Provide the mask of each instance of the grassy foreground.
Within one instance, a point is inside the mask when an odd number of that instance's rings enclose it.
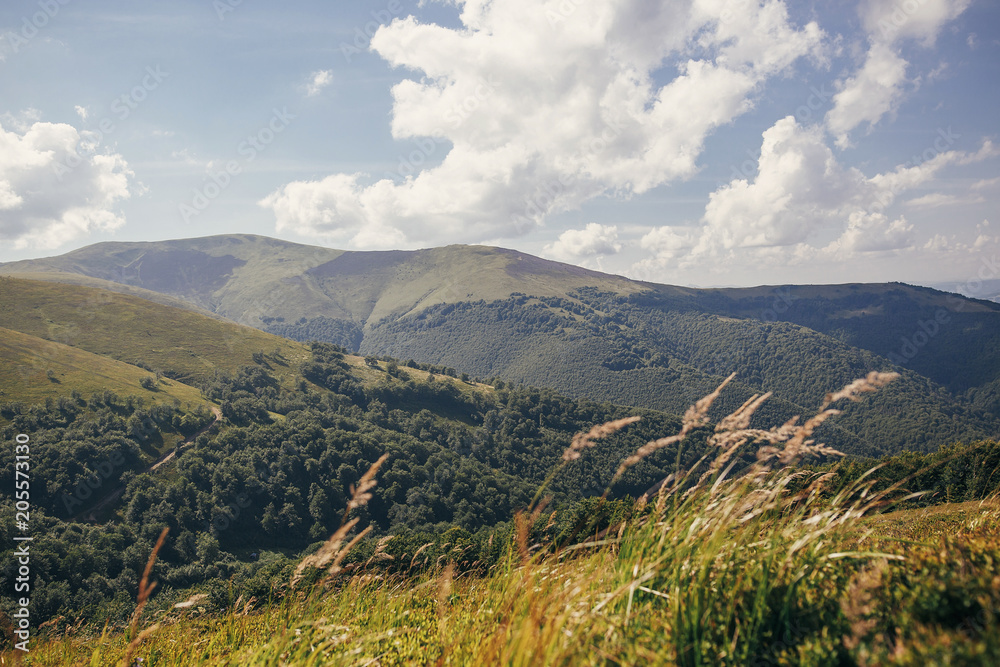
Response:
[[[828,451],[811,441],[811,431],[837,412],[828,405],[883,385],[891,376],[874,374],[829,397],[821,413],[801,424],[791,423],[766,431],[749,429],[750,417],[766,396],[753,399],[717,426],[710,456],[689,471],[670,477],[655,497],[640,500],[641,508],[630,522],[569,547],[536,543],[534,530],[552,520],[541,504],[516,518],[516,530],[506,558],[485,574],[460,574],[444,560],[436,571],[416,578],[384,577],[377,568],[341,569],[353,520],[307,561],[302,584],[297,576],[283,588],[283,597],[254,609],[251,601],[237,600],[224,612],[204,613],[197,597],[155,618],[141,618],[127,631],[63,636],[35,644],[27,665],[393,665],[397,664],[512,665],[977,665],[1000,664],[1000,572],[1000,509],[995,501],[884,514],[884,495],[871,493],[871,476],[837,493],[825,489],[828,475],[803,476],[797,464],[803,457]],[[647,444],[622,464],[622,469],[702,424],[717,391],[688,410],[681,433]],[[622,420],[579,435],[565,453],[563,465],[570,465],[599,439],[630,421]],[[359,484],[352,505],[363,504],[374,483],[377,463]],[[736,469],[740,451],[756,446],[756,463]]]

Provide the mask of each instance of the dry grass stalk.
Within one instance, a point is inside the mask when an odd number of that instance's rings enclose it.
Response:
[[[548,498],[527,515],[524,511],[518,511],[515,516],[516,541],[522,562],[526,564],[529,558],[529,550],[528,539],[532,528],[543,510],[548,503]]]
[[[729,376],[712,392],[699,400],[686,411],[683,417],[681,431],[675,435],[649,442],[638,450],[634,454],[623,461],[616,472],[609,487],[615,483],[625,471],[656,451],[681,441],[695,428],[702,426],[708,422],[708,411],[723,389],[734,379],[736,374],[734,373]]]
[[[388,454],[383,454],[368,470],[359,481],[357,486],[351,485],[351,496],[344,514],[342,524],[320,548],[317,552],[303,559],[297,567],[289,584],[293,587],[301,580],[306,569],[310,567],[328,571],[324,584],[329,582],[342,571],[341,563],[352,548],[366,535],[372,530],[372,526],[367,527],[353,539],[344,546],[343,543],[349,533],[361,519],[357,518],[348,520],[348,516],[353,509],[365,506],[372,497],[371,491],[377,484],[375,477],[379,469],[388,458]]]
[[[410,564],[409,569],[411,569],[415,566],[416,560],[425,550],[434,545],[434,542],[428,542],[421,546],[415,553],[411,560]]]
[[[337,553],[333,561],[333,564],[329,567],[327,576],[324,580],[324,584],[328,584],[335,576],[341,572],[341,563],[346,556],[360,540],[373,530],[373,527],[369,525],[357,535],[345,546]]]
[[[366,569],[373,561],[394,560],[392,555],[385,553],[385,549],[387,545],[395,536],[393,535],[382,537],[377,543],[375,551],[371,557],[366,562],[364,566]]]
[[[442,571],[438,580],[437,601],[437,611],[440,620],[444,619],[452,589],[452,584],[454,577],[454,562],[449,562]]]
[[[342,545],[347,535],[361,519],[354,518],[341,525],[335,533],[313,554],[303,559],[296,568],[291,583],[293,587],[300,581],[305,570],[311,567],[319,569],[324,569],[336,559],[341,550]]]
[[[821,409],[824,410],[831,404],[837,401],[845,398],[852,401],[858,401],[860,393],[875,391],[899,377],[899,374],[894,372],[884,372],[872,371],[864,378],[856,380],[846,386],[838,392],[827,394]]]
[[[388,458],[388,454],[383,454],[369,469],[362,477],[359,481],[357,487],[351,486],[351,491],[352,497],[347,506],[344,516],[344,520],[346,520],[351,510],[364,506],[372,497],[370,490],[376,486],[377,482],[375,477],[380,467]]]
[[[585,433],[579,433],[574,436],[570,446],[564,452],[562,460],[568,462],[580,458],[582,449],[594,446],[596,440],[604,438],[641,419],[641,416],[633,416],[594,426],[591,430]]]
[[[159,628],[159,624],[154,625],[135,636],[135,632],[143,609],[157,583],[155,582],[150,583],[149,578],[159,552],[164,545],[169,529],[168,527],[163,529],[150,555],[140,581],[136,607],[131,618],[128,635],[132,639],[126,648],[121,665],[125,667],[130,666],[132,656],[143,640]]]
[[[764,402],[771,397],[771,393],[753,396],[732,413],[721,419],[708,443],[717,451],[708,468],[685,494],[689,495],[701,488],[709,479],[716,478],[712,490],[713,494],[721,489],[726,475],[736,462],[730,463],[739,449],[747,443],[762,443],[757,452],[757,462],[748,473],[749,478],[760,478],[772,470],[772,460],[785,467],[809,455],[842,456],[842,452],[817,443],[811,438],[816,429],[828,419],[841,413],[828,405],[843,399],[857,401],[862,393],[875,391],[898,377],[897,373],[870,372],[866,377],[852,382],[839,391],[827,394],[819,412],[802,424],[798,423],[799,417],[794,417],[781,426],[767,430],[750,428],[751,419]],[[733,373],[717,389],[691,406],[684,416],[681,430],[676,434],[647,443],[621,464],[613,479],[612,484],[629,468],[659,449],[681,442],[695,428],[707,423],[707,412],[725,386],[734,378]],[[748,499],[754,507],[750,514],[755,515],[773,505],[774,501],[784,490],[782,489],[760,489],[757,494],[768,494],[773,497],[766,500],[752,497]],[[671,488],[667,489],[669,478],[661,484],[658,495],[660,500],[677,490],[688,477],[677,472]],[[708,459],[707,454],[690,470],[689,475]],[[718,475],[728,463],[730,468]]]

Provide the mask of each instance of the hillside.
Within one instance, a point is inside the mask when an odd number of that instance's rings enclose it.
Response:
[[[447,365],[359,357],[329,343],[302,344],[220,319],[115,292],[56,282],[5,278],[0,280],[1,354],[9,363],[0,379],[0,438],[11,458],[17,433],[31,433],[31,559],[34,581],[46,582],[29,599],[32,622],[98,629],[128,623],[140,572],[164,527],[170,540],[158,553],[156,612],[161,617],[196,592],[213,609],[229,609],[240,599],[244,612],[282,598],[294,566],[351,515],[375,532],[359,538],[346,564],[407,577],[433,576],[445,562],[464,579],[503,571],[523,509],[540,502],[532,534],[517,539],[525,545],[578,542],[640,514],[632,501],[671,474],[701,464],[711,426],[696,427],[688,438],[651,452],[617,478],[622,460],[649,442],[680,429],[680,419],[661,412],[570,398],[551,390],[459,379]],[[635,305],[630,297],[581,288],[570,298],[517,296],[483,302],[429,305],[417,313],[388,318],[372,329],[376,338],[403,321],[414,346],[473,355],[494,348],[522,372],[549,372],[551,355],[563,353],[569,380],[584,386],[599,364],[605,383],[636,376],[639,381],[616,389],[627,396],[661,374],[669,401],[712,376],[697,367],[723,351],[739,351],[746,384],[727,387],[717,405],[738,406],[754,383],[789,383],[784,393],[803,392],[803,400],[773,398],[756,413],[767,425],[838,387],[832,378],[880,366],[880,360],[831,336],[795,325]],[[879,453],[868,443],[893,435],[911,442],[920,429],[953,425],[969,435],[987,427],[926,379],[909,372],[855,405],[839,401],[848,430],[833,421],[815,435],[851,445],[855,454]],[[966,447],[929,484],[947,498],[970,500],[995,491],[994,479],[983,472],[996,458],[996,447]],[[631,415],[642,418],[579,450],[576,461],[565,456],[574,435]],[[735,480],[758,460],[756,448],[744,445],[722,453]],[[0,543],[14,545],[14,501],[0,498]],[[16,560],[9,545],[0,555],[0,586],[11,588]],[[378,487],[362,504],[353,502],[371,474],[377,468]],[[734,527],[758,540],[764,517]],[[907,455],[889,463],[901,473],[924,460]],[[0,486],[14,488],[14,467],[0,471]],[[783,468],[788,484],[802,484],[794,468]],[[820,454],[805,460],[820,466],[832,460]],[[0,611],[13,614],[13,601],[4,598]],[[828,548],[850,549],[849,536]],[[223,415],[218,422],[206,407],[211,403]]]
[[[168,377],[191,383],[203,382],[216,371],[231,372],[251,361],[254,353],[270,353],[277,350],[292,363],[297,364],[308,358],[308,351],[300,344],[247,327],[184,309],[159,304],[137,297],[89,287],[15,278],[0,278],[0,324],[10,329],[154,371],[160,371]]]
[[[0,402],[17,401],[36,403],[77,392],[89,395],[107,390],[123,395],[131,394],[146,400],[176,402],[190,409],[208,403],[194,387],[162,377],[152,388],[143,387],[143,382],[155,377],[147,370],[59,343],[45,340],[8,329],[0,328]]]
[[[1000,435],[1000,305],[902,284],[777,286],[740,289],[695,289],[635,282],[498,248],[459,245],[418,251],[347,252],[244,235],[150,243],[103,243],[53,258],[0,265],[0,273],[72,282],[88,281],[121,290],[152,290],[200,309],[295,340],[324,340],[369,355],[385,355],[451,367],[472,375],[549,387],[571,396],[677,412],[714,387],[727,373],[738,372],[739,384],[718,408],[719,414],[758,391],[776,393],[766,418],[784,419],[816,407],[830,382],[844,382],[873,370],[898,369],[905,377],[880,399],[878,411],[848,411],[835,434],[824,434],[846,450],[866,454],[903,449],[933,450],[942,443]]]

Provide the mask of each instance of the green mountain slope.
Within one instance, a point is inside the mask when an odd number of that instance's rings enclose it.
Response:
[[[574,434],[606,421],[640,413],[642,421],[609,438],[550,481],[554,508],[603,493],[621,459],[649,440],[679,428],[677,418],[660,413],[571,400],[547,390],[487,386],[450,377],[436,369],[422,370],[350,356],[329,344],[304,345],[230,323],[124,295],[73,285],[5,278],[0,303],[2,322],[40,335],[4,328],[0,355],[15,375],[1,374],[0,438],[7,456],[13,458],[16,434],[30,434],[33,576],[52,583],[32,599],[32,618],[121,619],[151,544],[164,526],[171,527],[171,545],[161,553],[157,566],[165,589],[217,584],[234,576],[245,584],[259,575],[252,595],[265,600],[275,572],[250,554],[293,554],[328,536],[340,523],[353,487],[374,461],[389,455],[379,474],[379,493],[360,513],[382,532],[394,531],[413,555],[428,531],[449,535],[431,554],[436,559],[456,536],[468,538],[514,516],[555,468]],[[611,489],[612,496],[638,495],[681,464],[690,465],[704,444],[704,430],[683,446],[663,449],[629,470]],[[149,392],[140,383],[150,372],[114,359],[153,359],[199,385],[200,392],[171,379]],[[0,498],[0,538],[11,545],[14,505],[11,495]],[[209,411],[183,402],[217,403],[223,418],[216,424]],[[13,489],[13,465],[0,472],[0,484]],[[10,586],[11,571],[0,567],[0,584]],[[96,511],[98,525],[79,524]],[[52,396],[47,381],[63,392]]]
[[[162,378],[149,388],[142,384],[156,378],[147,370],[59,343],[45,340],[8,329],[0,328],[0,402],[15,401],[33,403],[68,395],[74,391],[87,396],[107,390],[123,395],[134,395],[147,400],[173,402],[191,408],[209,404],[194,387],[172,380]]]
[[[187,310],[154,303],[141,298],[89,287],[14,278],[0,278],[0,325],[6,328],[151,370],[188,383],[197,383],[210,377],[214,371],[232,372],[242,365],[250,363],[254,353],[270,353],[277,350],[294,365],[308,358],[308,352],[303,346],[273,335]]]
[[[601,504],[584,499],[604,493],[622,459],[652,439],[677,432],[680,419],[655,410],[621,407],[497,381],[493,386],[449,377],[446,370],[353,356],[328,343],[305,345],[230,322],[123,294],[73,284],[6,278],[0,280],[0,353],[14,368],[39,366],[30,376],[0,375],[6,394],[0,402],[0,441],[11,458],[17,433],[31,433],[32,575],[47,585],[31,599],[32,618],[39,623],[56,617],[124,622],[132,612],[134,589],[152,546],[165,526],[170,536],[156,563],[161,592],[200,587],[229,606],[233,593],[263,601],[292,573],[294,558],[330,535],[348,511],[376,529],[375,537],[357,546],[358,559],[376,558],[376,539],[392,534],[400,568],[430,568],[449,559],[470,570],[496,562],[509,530],[499,525],[529,504],[543,482],[551,501],[537,528],[575,536],[593,534],[612,525]],[[677,401],[715,383],[724,369],[718,355],[728,351],[746,371],[743,385],[723,394],[720,405],[737,406],[756,385],[790,384],[759,415],[774,426],[774,417],[804,411],[826,391],[885,361],[830,336],[793,324],[763,322],[645,303],[653,287],[629,293],[583,286],[555,296],[428,304],[367,324],[366,340],[426,350],[428,355],[469,354],[467,362],[504,366],[508,375],[540,373],[585,395],[595,392]],[[937,439],[950,423],[970,433],[991,427],[927,379],[907,371],[907,376],[860,404],[847,406],[846,427],[830,425],[826,434],[866,454],[895,436],[882,422],[898,423],[908,439],[922,427]],[[608,489],[613,502],[640,495],[678,467],[691,466],[703,452],[710,428],[701,428],[686,441],[656,451],[631,468]],[[600,423],[637,414],[643,419],[601,440],[565,466],[562,456],[573,435]],[[215,403],[224,417],[216,423],[207,410],[177,410],[172,399],[195,401],[194,391],[173,380],[143,394],[147,364],[199,388],[201,400]],[[384,455],[376,489],[368,505],[350,511],[347,501],[369,467]],[[13,546],[15,505],[9,495],[0,498],[0,542]],[[752,450],[735,452],[733,475],[755,459]],[[73,397],[71,391],[88,383],[116,390]],[[85,511],[107,507],[94,526],[81,523]],[[0,469],[0,486],[14,488],[14,467]],[[12,586],[13,569],[0,567],[0,586]],[[67,392],[50,402],[46,381]],[[463,549],[493,559],[471,564]],[[668,298],[690,298],[685,291],[667,289]],[[2,562],[16,562],[5,550]]]
[[[420,315],[383,322],[372,328],[363,345],[363,351],[387,350],[389,354],[431,360],[478,374],[494,373],[520,382],[551,387],[564,393],[676,412],[711,390],[721,377],[736,371],[739,383],[718,405],[713,415],[720,417],[760,390],[773,390],[776,398],[760,416],[761,423],[772,423],[817,409],[830,385],[841,385],[874,370],[888,370],[891,364],[867,351],[849,347],[837,339],[797,325],[744,320],[693,311],[655,310],[599,294],[581,295],[577,301],[516,298],[502,302],[434,306]],[[934,449],[946,442],[992,436],[998,432],[996,417],[956,400],[946,389],[905,368],[901,379],[874,398],[878,407],[847,406],[838,426],[851,432],[821,434],[848,452]]]

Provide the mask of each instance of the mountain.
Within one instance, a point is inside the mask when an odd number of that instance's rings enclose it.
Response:
[[[352,252],[301,245],[257,236],[239,235],[150,243],[102,243],[53,258],[0,265],[0,273],[52,281],[87,283],[138,294],[155,293],[203,311],[293,339],[327,341],[367,355],[385,355],[455,368],[461,372],[551,388],[569,395],[678,413],[714,387],[722,377],[736,371],[739,382],[717,407],[719,417],[755,392],[772,391],[776,396],[761,420],[783,419],[816,409],[827,391],[873,370],[898,369],[904,377],[877,397],[878,410],[849,406],[833,439],[848,451],[873,453],[903,449],[933,450],[945,442],[1000,435],[1000,304],[903,284],[778,286],[741,289],[694,289],[633,281],[500,248],[462,245],[414,251]]]

